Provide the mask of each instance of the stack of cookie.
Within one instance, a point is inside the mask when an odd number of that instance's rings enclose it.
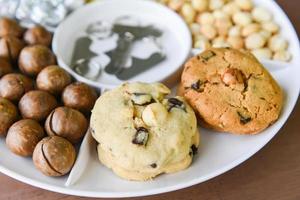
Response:
[[[98,155],[101,162],[105,165],[113,170],[118,176],[131,180],[148,180],[162,173],[172,173],[186,168],[191,164],[193,156],[196,152],[199,144],[199,136],[196,119],[194,112],[182,97],[165,98],[166,95],[170,93],[170,89],[159,83],[150,84],[140,83],[132,83],[130,84],[124,84],[117,88],[103,94],[97,101],[92,112],[91,121],[91,130],[93,136],[98,143]]]

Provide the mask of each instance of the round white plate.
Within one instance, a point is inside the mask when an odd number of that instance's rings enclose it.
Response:
[[[166,57],[163,61],[159,63],[147,70],[134,76],[124,81],[132,82],[136,81],[151,82],[159,82],[168,78],[178,70],[190,54],[191,46],[191,34],[186,24],[181,17],[166,7],[153,1],[129,0],[103,0],[85,6],[77,10],[62,22],[56,30],[54,35],[52,44],[53,50],[57,57],[58,64],[79,80],[100,89],[112,88],[124,82],[113,75],[106,73],[102,69],[102,73],[95,80],[91,80],[79,75],[73,71],[70,66],[73,54],[73,49],[78,45],[75,45],[78,38],[83,37],[87,37],[86,30],[89,25],[100,21],[107,24],[113,24],[115,20],[128,16],[132,18],[131,21],[135,21],[142,26],[152,25],[163,32],[162,36],[158,38],[157,45],[161,48],[163,53]],[[106,64],[105,60],[108,59],[105,52],[112,49],[116,46],[115,41],[118,36],[115,33],[108,36],[103,40],[92,39],[92,43],[89,48],[92,52],[98,53],[97,58]],[[132,44],[131,53],[136,56],[139,55],[145,59],[150,57],[151,54],[144,51],[144,49],[153,49],[153,46],[143,40]],[[81,45],[82,49],[86,48]],[[141,68],[144,66],[138,66]]]
[[[279,82],[285,93],[285,101],[281,116],[277,122],[260,134],[252,136],[238,136],[213,132],[200,128],[201,134],[201,146],[197,155],[191,166],[186,170],[173,174],[159,176],[152,181],[144,182],[133,182],[122,180],[115,175],[108,169],[102,166],[98,161],[94,152],[83,175],[76,184],[68,187],[64,185],[68,177],[52,178],[44,176],[35,169],[30,158],[22,158],[14,155],[6,148],[4,139],[0,139],[0,171],[14,178],[26,183],[49,190],[62,193],[82,196],[97,197],[124,197],[149,195],[171,191],[187,187],[208,180],[233,168],[247,159],[259,150],[276,134],[286,121],[294,107],[299,94],[300,84],[299,73],[300,75],[300,51],[299,42],[295,30],[287,17],[275,2],[271,0],[256,0],[256,3],[261,5],[272,11],[276,22],[280,24],[283,36],[289,40],[290,45],[289,50],[293,55],[293,60],[289,63],[264,62],[266,66],[271,72],[275,79]]]

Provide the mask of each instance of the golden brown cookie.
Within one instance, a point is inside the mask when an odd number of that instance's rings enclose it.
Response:
[[[186,63],[182,76],[180,88],[178,92],[185,97],[197,113],[200,120],[201,124],[216,130],[240,134],[254,134],[263,130],[276,121],[279,117],[283,102],[283,95],[282,90],[266,69],[259,62],[252,54],[233,49],[223,48],[216,49],[212,48],[192,58]]]

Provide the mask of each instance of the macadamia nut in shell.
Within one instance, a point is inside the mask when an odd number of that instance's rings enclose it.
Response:
[[[22,96],[27,92],[34,89],[33,81],[29,78],[24,75],[16,73],[11,73],[11,74],[4,75],[0,81],[0,96],[15,102],[21,99]]]
[[[42,127],[37,121],[29,119],[24,119],[15,123],[9,128],[6,139],[6,144],[11,151],[16,154],[22,156],[31,156],[33,153],[34,149],[37,144],[44,136],[44,131]]]
[[[46,117],[50,114],[53,109],[57,107],[57,102],[55,98],[50,94],[48,92],[37,90],[32,90],[27,93],[23,96],[19,102],[19,108],[23,118],[33,119],[39,121],[46,119]]]
[[[33,153],[33,161],[36,168],[41,171],[44,175],[51,176],[62,176],[68,173],[71,169],[75,161],[76,155],[75,149],[73,145],[67,140],[61,137],[55,136],[50,136],[41,140],[36,146]]]
[[[38,75],[36,81],[38,89],[43,90],[55,95],[61,94],[64,88],[71,83],[71,76],[63,69],[58,66],[54,65],[44,68]]]
[[[50,65],[55,65],[56,61],[54,54],[52,53],[50,49],[45,46],[41,45],[31,45],[33,46],[28,46],[23,49],[20,54],[19,59],[19,67],[22,72],[28,75],[34,76],[38,74],[42,69]]]
[[[5,136],[9,128],[18,118],[19,117],[17,108],[13,103],[6,99],[0,97],[0,136]]]
[[[75,143],[79,142],[80,140],[85,134],[87,130],[88,126],[88,122],[84,115],[78,111],[74,109],[66,107],[59,107],[52,111],[51,113],[48,117],[46,121],[45,126],[46,131],[49,136],[54,135],[60,136],[65,138],[69,140],[70,142]]]

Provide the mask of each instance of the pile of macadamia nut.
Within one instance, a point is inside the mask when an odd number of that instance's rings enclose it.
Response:
[[[229,47],[239,49],[243,49],[251,51],[257,58],[270,59],[281,61],[290,61],[292,57],[289,51],[287,51],[288,45],[287,40],[280,36],[280,27],[274,22],[272,13],[266,8],[254,5],[253,0],[158,0],[180,14],[189,26],[192,33],[194,42],[193,44],[194,48],[205,49],[211,47]]]
[[[52,38],[52,34],[42,27],[37,26],[27,29],[22,28],[15,20],[7,18],[0,18],[0,132],[0,136],[5,137],[7,146],[11,152],[20,156],[32,156],[34,164],[42,173],[48,176],[60,176],[64,175],[70,171],[76,159],[76,153],[74,145],[80,142],[87,131],[89,124],[88,119],[92,108],[98,96],[94,89],[83,83],[73,82],[72,77],[64,70],[56,65],[56,58],[50,48]]]

